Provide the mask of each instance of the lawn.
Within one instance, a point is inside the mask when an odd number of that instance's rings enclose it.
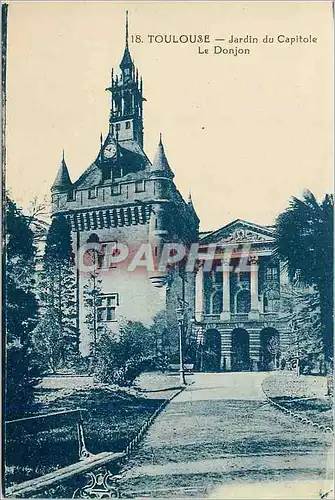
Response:
[[[277,403],[294,412],[302,415],[319,424],[331,427],[333,426],[333,397],[326,396],[327,388],[327,384],[326,377],[308,376],[303,375],[299,376],[293,373],[279,372],[269,376],[263,383],[263,389],[266,395],[272,398]]]
[[[152,373],[142,375],[138,380],[135,388],[127,389],[97,385],[87,380],[83,383],[81,379],[76,377],[59,379],[46,378],[36,390],[35,397],[35,403],[29,412],[30,415],[43,414],[62,410],[79,408],[87,410],[84,427],[87,448],[92,453],[98,453],[104,451],[123,451],[128,443],[137,433],[143,424],[149,417],[162,403],[178,389],[178,379],[176,375]],[[78,460],[78,445],[75,425],[37,433],[36,436],[26,436],[18,442],[17,440],[7,441],[5,453],[6,459],[6,486],[7,486],[40,476],[59,468],[74,463]]]

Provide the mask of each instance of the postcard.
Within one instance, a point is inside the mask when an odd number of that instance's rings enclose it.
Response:
[[[333,498],[333,15],[332,2],[210,1],[185,2],[9,1],[2,4],[2,108],[3,238],[2,489],[4,498],[145,498],[270,499]]]

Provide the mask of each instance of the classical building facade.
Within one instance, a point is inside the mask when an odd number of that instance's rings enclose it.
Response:
[[[90,288],[92,275],[99,281],[95,297],[95,309],[97,328],[107,327],[109,331],[117,333],[122,322],[129,320],[150,324],[158,313],[165,312],[167,330],[172,331],[177,349],[179,332],[175,314],[179,304],[183,305],[188,331],[197,344],[196,362],[200,370],[260,370],[275,367],[279,361],[279,353],[287,341],[287,321],[281,311],[280,290],[281,270],[279,262],[273,256],[273,229],[240,220],[235,221],[213,232],[199,233],[199,220],[190,197],[186,202],[178,190],[160,138],[155,159],[151,162],[144,151],[143,116],[143,83],[131,57],[128,44],[128,23],[126,23],[126,43],[118,75],[112,69],[110,85],[106,90],[111,93],[108,133],[101,141],[96,158],[77,180],[72,182],[64,156],[52,188],[52,217],[65,216],[71,229],[74,251],[77,256],[76,276],[77,326],[80,332],[82,354],[89,354],[92,348],[92,333],[87,326],[87,311],[85,295]],[[192,244],[200,244],[197,270],[174,264],[163,270],[158,264],[169,243],[189,249]],[[82,247],[94,253],[93,271],[79,266]],[[145,245],[151,246],[153,266],[141,265],[150,261]],[[129,264],[138,254],[136,269],[129,271]],[[204,256],[215,247],[210,263]]]
[[[197,341],[202,347],[198,361],[199,369],[228,370],[267,370],[279,367],[281,353],[285,350],[290,340],[290,330],[287,312],[281,299],[281,286],[287,282],[287,277],[279,261],[274,255],[274,236],[272,227],[264,227],[242,220],[236,220],[215,231],[200,234],[200,251],[205,255],[212,254],[210,260],[202,259],[196,278],[196,297],[194,329],[196,334]]]

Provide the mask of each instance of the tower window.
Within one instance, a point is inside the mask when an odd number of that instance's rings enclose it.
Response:
[[[143,180],[141,181],[139,181],[135,183],[135,192],[137,193],[146,191],[145,190],[145,184]]]
[[[131,127],[130,121],[126,121],[126,129],[130,129]]]
[[[67,201],[75,201],[75,192],[72,190],[71,190],[68,192]]]
[[[120,178],[122,176],[121,167],[117,165],[113,168],[113,178]]]
[[[120,123],[117,123],[116,126],[116,131],[120,131],[121,126]]]
[[[121,194],[121,185],[119,184],[117,184],[112,186],[112,193],[110,194],[114,195],[118,195]]]
[[[116,321],[116,308],[119,304],[119,298],[117,293],[107,295],[102,295],[97,297],[97,321],[99,322],[112,321]]]
[[[88,197],[89,199],[96,198],[96,189],[94,188],[90,189],[88,191]]]

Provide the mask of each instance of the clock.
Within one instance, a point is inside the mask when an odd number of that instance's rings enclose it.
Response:
[[[115,157],[117,150],[117,148],[115,144],[114,143],[110,143],[109,145],[108,143],[104,149],[103,154],[105,158],[111,158]]]

